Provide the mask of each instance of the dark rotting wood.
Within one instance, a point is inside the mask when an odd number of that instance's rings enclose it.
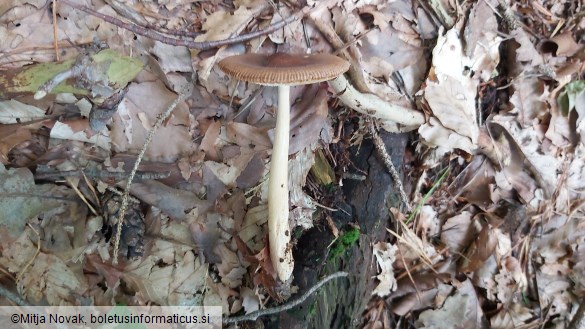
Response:
[[[371,297],[371,293],[377,283],[371,278],[376,275],[377,268],[372,253],[372,244],[378,241],[384,241],[387,237],[386,227],[391,227],[390,207],[399,207],[398,193],[394,191],[392,179],[374,150],[371,140],[366,138],[359,149],[351,148],[352,160],[357,167],[367,173],[366,180],[345,180],[343,188],[344,202],[334,205],[344,210],[330,213],[335,223],[340,228],[351,222],[358,225],[361,233],[358,243],[335,261],[327,261],[327,248],[333,239],[331,232],[323,226],[317,226],[303,234],[297,244],[294,255],[296,264],[294,272],[294,284],[299,286],[300,294],[316,283],[323,276],[340,270],[349,272],[349,278],[338,279],[329,283],[314,296],[291,311],[282,313],[271,319],[265,319],[266,328],[356,328],[360,323],[362,313]],[[400,171],[408,134],[392,134],[381,132],[380,135],[384,141],[394,164]]]

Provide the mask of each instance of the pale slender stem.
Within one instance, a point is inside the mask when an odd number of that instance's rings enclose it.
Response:
[[[273,264],[280,280],[285,281],[289,279],[292,273],[294,266],[292,255],[292,251],[289,245],[291,234],[288,221],[289,215],[288,163],[290,112],[290,86],[278,86],[278,108],[272,155],[270,168],[268,204],[269,214],[268,220],[270,253]]]

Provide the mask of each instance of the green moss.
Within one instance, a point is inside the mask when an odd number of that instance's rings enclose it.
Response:
[[[348,250],[355,245],[359,238],[360,233],[359,228],[351,228],[340,236],[338,238],[333,245],[330,250],[329,255],[329,260],[333,260]]]

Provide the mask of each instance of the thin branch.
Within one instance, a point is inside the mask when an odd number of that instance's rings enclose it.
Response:
[[[105,170],[91,169],[86,169],[82,171],[78,170],[64,171],[38,171],[34,174],[35,179],[56,179],[64,177],[80,177],[83,173],[89,177],[107,180],[111,179],[116,180],[125,180],[128,175],[126,172],[110,172]],[[144,171],[140,171],[135,174],[135,179],[144,180],[155,180],[167,178],[171,175],[171,171],[164,172]]]
[[[41,85],[34,95],[34,100],[39,100],[45,97],[49,93],[58,85],[62,82],[66,80],[78,76],[81,72],[81,66],[76,64],[71,68],[65,71],[59,73],[54,76],[50,79],[46,81],[43,85]]]
[[[113,260],[113,264],[117,264],[118,254],[123,223],[125,216],[126,210],[128,206],[130,189],[133,180],[138,170],[139,165],[145,154],[146,150],[151,142],[156,131],[170,115],[177,106],[191,95],[193,91],[193,84],[188,81],[179,93],[177,97],[169,106],[164,113],[160,114],[157,120],[150,130],[143,146],[138,156],[124,188],[124,192],[119,212],[119,216],[117,220],[117,225],[118,225],[115,239]]]
[[[401,200],[404,204],[406,208],[406,210],[410,213],[412,210],[410,203],[406,194],[399,174],[392,162],[391,158],[387,151],[384,143],[378,134],[372,122],[369,119],[366,124],[369,132],[372,137],[375,147],[377,151],[385,165],[391,175],[394,182],[394,187],[399,193]]]
[[[271,308],[256,311],[245,315],[225,318],[223,319],[223,323],[226,324],[236,323],[244,321],[255,321],[259,317],[279,313],[291,309],[296,306],[302,303],[318,290],[326,283],[336,278],[343,277],[347,277],[349,273],[340,271],[328,276],[324,278],[299,297],[279,306]]]
[[[179,30],[173,30],[166,28],[161,27],[154,24],[149,23],[145,18],[132,7],[128,5],[122,3],[116,0],[104,0],[108,5],[112,7],[119,15],[123,17],[137,25],[141,26],[148,29],[154,30],[160,33],[177,37],[185,37],[194,38],[203,33],[198,32],[194,32]]]
[[[61,2],[86,13],[99,18],[107,22],[135,33],[169,45],[180,46],[184,46],[193,49],[207,50],[227,45],[244,42],[255,38],[269,34],[303,17],[306,10],[302,10],[287,18],[269,26],[265,29],[222,40],[197,42],[196,41],[172,38],[148,29],[141,26],[124,22],[117,18],[105,15],[85,6],[76,4],[68,0],[60,0]]]

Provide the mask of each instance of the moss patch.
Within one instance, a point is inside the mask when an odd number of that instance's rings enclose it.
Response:
[[[330,261],[335,259],[355,245],[359,238],[360,233],[359,228],[351,228],[348,230],[338,238],[330,249],[329,258]]]

